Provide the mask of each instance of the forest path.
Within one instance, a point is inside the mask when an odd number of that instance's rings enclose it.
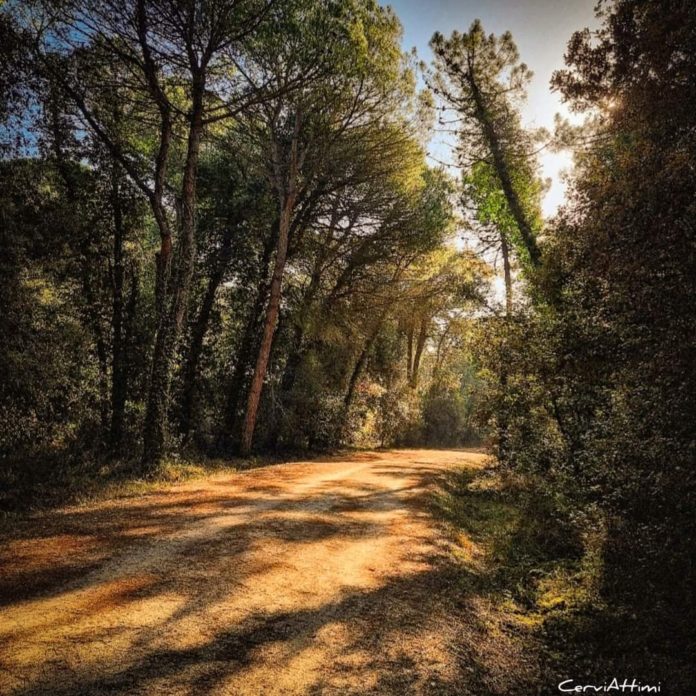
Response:
[[[456,627],[446,605],[452,579],[446,571],[446,543],[429,511],[430,490],[448,471],[465,466],[480,467],[484,454],[459,451],[404,450],[350,455],[319,461],[285,464],[186,482],[141,497],[113,500],[46,513],[23,524],[3,541],[0,564],[0,694],[213,694],[464,694],[456,651]]]

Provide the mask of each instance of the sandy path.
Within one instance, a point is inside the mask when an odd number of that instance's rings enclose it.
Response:
[[[178,485],[152,495],[61,510],[30,521],[3,542],[0,563],[0,693],[5,694],[334,694],[418,694],[463,693],[445,598],[449,579],[441,568],[442,542],[427,507],[428,490],[445,471],[462,464],[479,465],[484,455],[463,452],[412,450],[352,455],[348,458],[282,465]]]

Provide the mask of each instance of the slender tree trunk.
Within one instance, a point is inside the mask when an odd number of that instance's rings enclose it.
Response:
[[[411,373],[410,385],[412,389],[416,389],[418,384],[419,371],[422,355],[427,339],[427,332],[429,324],[429,319],[425,317],[422,317],[420,323],[416,346]]]
[[[293,389],[298,371],[304,356],[302,348],[307,326],[307,322],[318,291],[321,278],[321,273],[324,254],[320,253],[315,261],[311,279],[302,299],[301,305],[292,321],[292,326],[290,332],[289,346],[287,350],[288,355],[283,370],[280,386],[279,407],[282,412]],[[274,416],[273,423],[273,430],[270,437],[269,445],[273,450],[277,449],[281,431],[281,424],[278,418]]]
[[[294,338],[288,360],[283,374],[282,387],[284,393],[289,393],[294,385],[297,370],[302,363],[310,348],[315,348],[321,345],[321,340],[313,340],[305,341],[306,333],[303,325],[298,334]],[[351,275],[345,269],[334,286],[321,303],[317,311],[317,317],[327,317],[340,292],[348,283]],[[351,271],[355,269],[356,265],[350,265]],[[317,295],[315,289],[312,295]]]
[[[410,385],[412,381],[413,357],[414,324],[411,317],[408,321],[407,340],[407,381]]]
[[[125,237],[123,215],[121,203],[118,165],[114,162],[112,172],[112,187],[114,226],[113,251],[112,290],[112,373],[111,396],[110,448],[113,455],[118,453],[122,443],[125,414],[125,405],[127,392],[124,335],[124,279],[125,275],[123,246]]]
[[[302,304],[294,320],[291,335],[288,357],[285,365],[281,382],[281,395],[287,395],[293,388],[297,371],[302,361],[302,345],[306,329],[307,321],[318,291],[321,278],[322,265],[325,259],[324,254],[320,253],[315,262],[310,282],[302,300]]]
[[[512,280],[511,273],[511,266],[508,242],[505,235],[501,233],[501,252],[503,260],[505,295],[506,316],[511,316],[513,307]]]
[[[195,262],[195,225],[196,183],[202,128],[204,82],[202,73],[194,75],[193,96],[186,157],[181,192],[181,216],[177,266],[169,306],[164,308],[164,313],[157,331],[145,420],[143,444],[143,465],[146,470],[154,468],[164,454],[167,436],[167,421],[170,393],[171,365],[184,321]],[[168,250],[171,254],[171,242]]]
[[[253,356],[257,356],[261,341],[261,329],[262,313],[266,305],[270,288],[270,282],[266,282],[270,269],[272,254],[277,245],[278,237],[278,222],[275,222],[272,233],[265,242],[260,285],[252,311],[247,321],[244,336],[239,346],[232,373],[231,387],[229,393],[226,420],[221,441],[226,445],[232,442],[238,434],[239,417],[244,395],[248,395],[248,388],[245,389],[248,374],[254,366]],[[316,190],[309,199],[305,201],[301,214],[295,216],[290,229],[287,257],[290,258],[293,251],[290,245],[290,239],[297,243],[295,233],[306,225],[320,198]],[[297,335],[294,324],[291,345],[297,346],[297,350],[290,349],[290,360],[296,363],[295,369],[301,364],[304,354],[301,347],[304,334],[304,328]],[[294,381],[293,369],[285,367],[281,390],[284,394],[291,390]],[[280,327],[283,319],[280,315],[276,334]]]
[[[260,341],[260,325],[262,314],[267,302],[270,285],[268,279],[273,252],[277,245],[278,237],[278,225],[277,220],[273,226],[271,233],[265,241],[263,255],[259,271],[259,280],[253,304],[248,314],[243,335],[234,357],[232,372],[228,394],[224,423],[219,443],[220,447],[226,447],[236,440],[238,433],[238,420],[243,398],[248,373],[253,365],[253,356],[257,354]]]
[[[239,429],[239,419],[243,401],[243,395],[249,392],[246,388],[248,376],[254,362],[254,356],[258,354],[260,318],[268,298],[269,286],[264,282],[257,292],[254,304],[248,315],[244,332],[235,356],[228,394],[224,425],[220,441],[221,447],[227,447],[238,441]]]
[[[451,324],[450,322],[440,336],[437,344],[435,364],[433,371],[433,380],[436,381],[442,368],[445,357],[445,347],[447,338],[451,329]]]
[[[302,362],[303,356],[302,345],[305,333],[305,326],[300,321],[294,324],[290,342],[289,355],[284,368],[281,383],[281,391],[282,395],[286,395],[290,393],[294,386],[298,370]]]
[[[223,280],[232,255],[232,226],[228,226],[225,230],[219,254],[215,268],[209,279],[200,309],[192,330],[192,334],[184,371],[184,378],[182,402],[180,420],[180,433],[187,439],[190,433],[192,417],[196,398],[196,385],[198,374],[198,368],[204,340],[208,327],[217,292]]]
[[[353,401],[358,381],[364,369],[373,341],[370,337],[363,347],[354,366],[349,380],[348,387],[344,396],[344,409],[348,411]]]
[[[358,381],[366,364],[371,350],[387,315],[387,310],[382,311],[369,334],[365,342],[352,371],[344,399],[344,408],[347,413],[353,401]]]
[[[242,455],[248,454],[251,449],[259,405],[278,319],[284,271],[287,258],[290,231],[298,193],[297,187],[299,171],[301,171],[304,154],[300,155],[299,145],[302,117],[299,111],[295,113],[294,131],[290,147],[287,174],[283,169],[280,153],[276,142],[273,147],[273,164],[275,183],[279,198],[279,213],[278,240],[274,268],[270,283],[268,304],[265,315],[260,346],[249,390],[241,436],[240,451]]]
[[[280,216],[278,242],[274,267],[269,290],[269,299],[264,321],[261,341],[248,395],[240,445],[240,451],[242,455],[248,454],[251,449],[261,395],[279,312],[283,276],[287,254],[288,239],[295,195],[292,191],[286,201]]]
[[[215,296],[223,277],[223,273],[215,273],[209,280],[198,315],[192,328],[191,338],[184,368],[181,409],[179,424],[180,433],[186,441],[191,433],[192,420],[196,398],[196,386],[198,374],[198,368],[205,338],[215,300]]]
[[[512,314],[513,302],[511,268],[508,243],[505,235],[501,233],[501,251],[503,260],[505,291],[505,305],[504,332],[501,348],[500,375],[500,384],[501,394],[505,395],[508,386],[507,353],[506,341],[509,324]],[[503,408],[499,411],[498,426],[499,459],[504,464],[508,464],[510,456],[509,437],[509,424],[507,414]]]

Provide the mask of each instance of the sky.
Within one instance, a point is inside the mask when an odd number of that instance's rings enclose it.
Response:
[[[474,19],[479,18],[486,32],[500,34],[507,30],[511,31],[519,49],[521,59],[534,73],[528,92],[528,99],[522,110],[523,120],[530,127],[545,127],[551,130],[556,112],[568,117],[568,112],[559,95],[551,92],[549,81],[554,70],[564,67],[563,57],[568,41],[574,31],[587,27],[594,28],[598,24],[594,14],[595,0],[390,0],[382,4],[389,4],[399,17],[404,27],[403,48],[408,51],[415,46],[420,58],[430,62],[431,54],[428,44],[434,32],[439,31],[447,36],[454,30],[466,31]],[[560,173],[571,165],[570,155],[566,153],[545,153],[540,156],[543,176],[551,178],[552,185],[543,202],[544,215],[551,216],[563,201],[565,188]]]

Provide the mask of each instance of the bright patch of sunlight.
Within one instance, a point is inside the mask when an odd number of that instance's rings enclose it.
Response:
[[[551,179],[551,185],[544,198],[542,204],[543,215],[547,218],[553,216],[564,202],[567,187],[564,174],[572,169],[572,154],[568,150],[559,152],[545,152],[541,153],[539,158],[542,170],[542,177]]]
[[[498,275],[493,279],[492,284],[492,289],[495,302],[500,304],[504,303],[505,299],[505,281],[503,276]]]

